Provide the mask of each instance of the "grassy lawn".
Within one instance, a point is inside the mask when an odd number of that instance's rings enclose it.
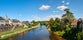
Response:
[[[41,25],[39,25],[39,24],[35,26],[30,27],[32,28],[27,28],[19,27],[12,31],[10,31],[0,32],[0,40],[5,39],[9,37],[13,36],[20,33],[31,30],[32,29],[36,28]]]
[[[8,30],[9,31],[0,32],[0,35],[8,34],[14,32],[14,31],[18,31],[24,28],[20,27],[19,27],[17,28],[16,29],[12,31]]]
[[[22,32],[26,30],[28,30],[28,28],[24,29],[26,28],[17,27],[19,28],[14,29],[16,30],[10,31],[0,32],[0,36],[1,38],[0,39],[4,39],[17,34]]]

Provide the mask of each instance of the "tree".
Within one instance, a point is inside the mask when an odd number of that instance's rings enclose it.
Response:
[[[60,21],[60,19],[58,18],[55,19],[55,24],[54,24],[56,28],[56,32],[58,30],[61,30]]]
[[[48,25],[50,26],[51,31],[55,31],[55,27],[54,29],[55,26],[54,23],[54,19],[52,18],[48,21]]]
[[[54,21],[52,17],[48,23],[48,26],[50,26],[51,31],[56,31],[61,30],[60,19],[58,18],[57,17]]]
[[[35,20],[32,20],[32,23],[35,23]]]
[[[53,27],[54,23],[54,19],[52,18],[51,18],[48,23],[49,23],[49,25]]]
[[[63,15],[62,16],[62,20],[64,25],[70,25],[75,18],[72,12],[71,13],[69,9],[68,9],[63,10],[67,13]]]

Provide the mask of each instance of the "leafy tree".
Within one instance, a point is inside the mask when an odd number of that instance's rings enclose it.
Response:
[[[77,36],[77,40],[83,40],[83,32],[79,32],[75,35]]]
[[[48,23],[49,28],[50,26],[51,31],[56,31],[61,30],[60,21],[59,17],[58,19],[57,17],[54,21],[53,19],[52,17]]]
[[[48,21],[48,25],[50,26],[51,31],[55,31],[55,27],[54,29],[55,26],[54,23],[54,19],[52,18]]]
[[[33,19],[31,23],[35,23],[35,19],[34,21]]]
[[[61,30],[60,21],[60,19],[58,18],[55,19],[55,24],[54,24],[57,32],[58,29],[59,30]]]
[[[62,15],[62,20],[64,25],[69,24],[70,25],[75,18],[72,12],[71,13],[69,9],[68,9],[63,10],[67,13],[66,14]]]

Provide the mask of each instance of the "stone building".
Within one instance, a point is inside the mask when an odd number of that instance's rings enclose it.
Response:
[[[2,17],[0,17],[0,25],[10,24],[8,23],[10,22]]]

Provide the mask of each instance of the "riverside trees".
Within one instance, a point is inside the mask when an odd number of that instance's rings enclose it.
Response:
[[[53,30],[51,31],[55,31],[56,28],[56,30],[60,30],[65,29],[62,27],[67,27],[68,29],[70,25],[71,26],[72,21],[76,18],[74,17],[72,11],[71,13],[69,9],[67,9],[63,10],[67,13],[62,15],[62,19],[58,18],[55,19],[55,21],[52,17],[48,22],[49,27]]]
[[[61,19],[59,18],[54,19],[52,18],[49,21],[43,21],[43,22],[40,22],[46,25],[47,28],[50,28],[51,29],[51,31],[55,32],[55,33],[57,33],[62,36],[64,38],[68,40],[72,40],[73,39],[73,40],[82,40],[83,39],[83,26],[82,25],[83,25],[83,20],[81,21],[81,23],[79,23],[75,18],[72,12],[69,9],[66,9],[64,10],[66,13],[62,15],[62,18]],[[74,20],[76,20],[77,22],[75,22],[75,27],[71,27],[71,24],[73,23]],[[79,25],[81,25],[80,28]],[[81,29],[82,31],[79,30]],[[78,24],[77,26],[76,24]],[[78,22],[78,23],[77,22]]]
[[[72,11],[71,13],[69,9],[67,9],[63,10],[67,13],[62,15],[62,19],[61,19],[63,23],[62,24],[66,26],[67,25],[69,25],[69,27],[74,19],[75,21],[75,16],[74,18]]]
[[[52,29],[50,30],[57,33],[59,32],[61,36],[68,40],[73,40],[71,39],[76,40],[82,40],[83,36],[83,33],[82,35],[83,32],[80,32],[80,30],[79,30],[75,27],[76,28],[71,28],[71,24],[75,19],[74,15],[73,14],[69,9],[67,9],[63,10],[67,13],[65,14],[63,14],[61,19],[57,18],[55,20],[52,18],[48,21],[46,25],[48,25],[48,28]],[[83,25],[82,22],[81,24]],[[77,27],[78,27],[78,26],[77,25]],[[61,33],[62,33],[62,34],[61,35]]]

